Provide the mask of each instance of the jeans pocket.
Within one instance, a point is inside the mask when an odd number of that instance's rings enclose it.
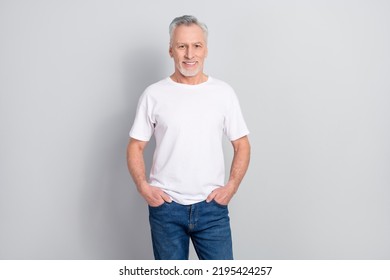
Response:
[[[219,203],[214,200],[216,199],[213,199],[212,202],[217,206],[221,208],[227,208],[228,206],[229,205],[224,205]]]
[[[156,206],[152,206],[148,205],[149,209],[153,209],[157,210],[158,209],[163,208],[163,206],[165,206],[167,202],[164,201],[161,205]]]

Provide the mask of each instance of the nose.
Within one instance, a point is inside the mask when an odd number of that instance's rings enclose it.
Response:
[[[190,46],[186,48],[185,57],[187,59],[192,59],[194,56],[194,52],[192,47]]]

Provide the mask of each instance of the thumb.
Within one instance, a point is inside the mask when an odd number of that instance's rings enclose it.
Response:
[[[214,198],[215,198],[216,194],[213,190],[213,192],[211,192],[208,196],[206,200],[207,203],[211,202]]]

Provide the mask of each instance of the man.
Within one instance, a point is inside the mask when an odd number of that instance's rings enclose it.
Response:
[[[148,87],[140,98],[134,123],[131,129],[127,155],[129,170],[139,192],[149,205],[149,217],[155,259],[188,259],[189,251],[189,240],[191,239],[199,259],[233,259],[231,233],[228,212],[228,204],[237,190],[246,172],[249,163],[250,147],[247,136],[249,132],[243,119],[237,98],[232,88],[225,83],[206,75],[203,71],[203,66],[207,53],[207,27],[192,16],[183,16],[174,19],[170,25],[170,40],[169,53],[174,62],[175,70],[171,76]],[[222,142],[223,133],[229,138],[234,148],[234,156],[228,182],[224,184],[225,175]],[[143,152],[153,133],[156,139],[156,146],[149,181],[146,179]]]

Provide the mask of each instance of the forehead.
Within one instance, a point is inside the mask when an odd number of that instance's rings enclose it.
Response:
[[[197,25],[193,24],[188,26],[186,25],[181,25],[177,27],[174,31],[173,36],[173,41],[176,42],[184,42],[182,43],[191,42],[205,42],[204,34],[202,29]]]

